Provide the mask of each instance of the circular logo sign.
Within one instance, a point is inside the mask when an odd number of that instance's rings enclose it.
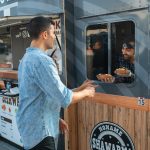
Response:
[[[135,150],[134,145],[131,139],[126,131],[122,128],[116,124],[115,124],[111,122],[102,122],[98,124],[97,124],[92,131],[91,136],[90,142],[91,148],[93,150]]]

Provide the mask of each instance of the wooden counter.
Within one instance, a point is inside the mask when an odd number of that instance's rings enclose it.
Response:
[[[144,99],[143,104],[144,105],[140,105],[139,102],[139,98],[135,97],[121,96],[108,94],[100,93],[96,93],[96,94],[92,101],[97,102],[95,103],[107,104],[112,106],[116,106],[128,108],[133,109],[146,111],[150,111],[150,106],[149,99]],[[86,99],[86,100],[90,100],[91,101],[90,99]]]
[[[17,80],[18,78],[18,72],[13,70],[0,70],[0,78],[3,79],[12,79]]]
[[[90,136],[93,129],[98,123],[107,121],[112,122],[120,126],[128,133],[132,140],[134,144],[135,148],[135,150],[150,150],[150,100],[146,98],[143,102],[143,105],[139,105],[138,98],[132,97],[120,96],[100,93],[96,93],[95,97],[92,99],[87,99],[77,104],[73,105],[70,106],[67,113],[68,114],[66,118],[67,118],[69,125],[69,138],[68,136],[69,143],[68,148],[69,146],[69,150],[91,150],[90,147]]]
[[[0,63],[0,68],[11,68],[11,64],[4,64]]]

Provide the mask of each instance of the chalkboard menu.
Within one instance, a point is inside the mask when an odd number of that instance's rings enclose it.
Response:
[[[12,45],[12,53],[13,69],[16,70],[18,69],[19,62],[23,56],[26,50],[26,48],[30,46],[31,40],[31,39],[27,30],[26,24],[22,25],[11,27],[11,31]]]

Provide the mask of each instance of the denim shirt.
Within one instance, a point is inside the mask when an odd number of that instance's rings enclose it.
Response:
[[[72,97],[72,90],[68,89],[61,81],[55,64],[51,58],[45,54],[42,50],[35,48],[28,47],[24,56],[19,65],[18,71],[19,95],[19,100],[20,100],[16,118],[17,124],[23,143],[25,149],[29,149],[32,148],[43,140],[46,136],[51,136],[55,138],[59,133],[59,116],[61,107],[65,108],[71,103]]]

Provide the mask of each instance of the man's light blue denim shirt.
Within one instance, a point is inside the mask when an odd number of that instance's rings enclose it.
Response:
[[[45,137],[50,136],[56,137],[59,133],[59,121],[60,109],[61,107],[65,108],[71,103],[72,97],[72,90],[68,89],[61,81],[55,64],[51,58],[45,54],[42,50],[35,48],[28,47],[24,56],[19,65],[18,73],[19,93],[20,91],[19,100],[20,98],[19,108],[17,112],[17,124],[23,143],[25,149],[29,149],[32,148],[44,139]]]

